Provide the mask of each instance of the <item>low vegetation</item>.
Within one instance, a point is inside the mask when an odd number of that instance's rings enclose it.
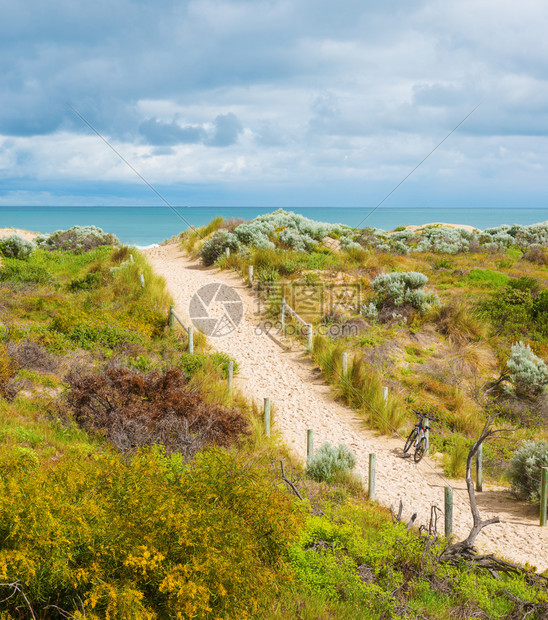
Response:
[[[246,278],[248,265],[254,265],[255,289],[266,315],[277,319],[282,295],[305,320],[315,325],[314,358],[339,397],[359,411],[367,425],[386,433],[401,431],[404,436],[414,420],[412,409],[425,408],[441,421],[431,434],[433,451],[442,453],[446,473],[456,476],[463,474],[467,449],[489,415],[497,411],[499,424],[517,426],[512,444],[545,438],[548,413],[545,361],[548,355],[548,282],[547,259],[548,223],[526,226],[502,226],[481,231],[458,229],[435,225],[389,232],[373,229],[354,230],[344,226],[314,222],[299,215],[280,210],[230,228],[218,220],[217,227],[224,234],[210,237],[204,227],[202,249],[221,244],[218,251],[205,262],[238,271]],[[502,440],[486,446],[485,472],[494,478],[509,481],[511,450]],[[343,376],[341,362],[343,352],[348,354],[348,372]],[[305,343],[305,337],[295,324],[296,338]],[[388,399],[383,398],[383,387],[388,388]]]
[[[175,618],[253,618],[269,620],[292,618],[472,618],[544,617],[548,601],[543,581],[531,571],[495,576],[478,567],[440,560],[447,545],[432,527],[427,534],[393,521],[387,511],[365,500],[362,485],[352,474],[354,457],[347,447],[322,446],[306,470],[292,461],[280,443],[263,435],[255,408],[226,387],[227,356],[210,352],[204,338],[195,338],[196,354],[188,354],[185,332],[167,328],[169,293],[138,251],[114,244],[88,248],[85,238],[66,250],[67,235],[59,234],[60,247],[39,247],[24,257],[3,253],[0,269],[0,618],[162,619]],[[410,312],[408,320],[364,320],[358,303],[321,314],[315,325],[361,327],[348,335],[319,334],[314,341],[314,356],[341,397],[361,410],[368,423],[384,432],[405,426],[413,392],[423,397],[429,390],[406,385],[403,370],[421,368],[435,361],[433,347],[454,347],[466,377],[490,378],[490,407],[522,397],[495,384],[492,368],[502,369],[511,355],[496,357],[486,345],[473,310],[448,307],[447,290],[426,257],[405,270],[425,273],[442,304],[425,312]],[[313,253],[260,248],[247,255],[220,253],[217,262],[239,268],[251,261],[265,273],[263,294],[276,309],[272,283],[291,274],[350,275],[374,299],[366,278],[399,266],[390,255],[378,260],[350,248],[334,255],[322,248],[322,226],[294,224],[299,233],[315,241]],[[478,415],[466,393],[472,382],[450,384],[443,374],[429,387],[451,385],[430,403],[443,418],[444,438],[466,436]],[[212,224],[205,237],[219,230],[236,231],[240,222]],[[341,351],[351,351],[347,372],[341,376]],[[186,238],[189,248],[197,246],[203,230]],[[543,346],[522,336],[540,359]],[[279,242],[296,245],[293,228]],[[390,378],[390,391],[386,400],[381,389]],[[343,236],[343,230],[332,228],[329,234]]]

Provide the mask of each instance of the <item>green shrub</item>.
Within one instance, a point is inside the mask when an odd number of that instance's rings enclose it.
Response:
[[[507,363],[510,373],[510,379],[514,386],[517,393],[534,396],[542,393],[548,383],[548,370],[544,361],[535,355],[531,350],[529,346],[520,341],[511,347],[511,355]]]
[[[543,334],[548,334],[548,321],[543,320],[543,312],[536,317],[534,311],[535,300],[530,289],[524,290],[507,286],[502,290],[495,293],[488,299],[479,302],[478,309],[480,315],[486,318],[491,322],[494,333],[504,335],[510,338],[522,338],[526,337],[533,338],[536,333]],[[538,308],[541,307],[545,298],[542,292],[536,299],[540,299]]]
[[[225,379],[228,375],[228,363],[232,360],[227,354],[220,352],[215,352],[211,353],[186,353],[181,356],[179,362],[180,366],[187,376],[191,377],[200,371],[207,370],[211,365],[221,369],[222,375]],[[238,371],[238,366],[237,362],[233,361],[233,370],[235,375]]]
[[[349,472],[355,467],[356,461],[355,456],[345,444],[339,444],[336,448],[329,443],[324,443],[309,461],[306,472],[309,477],[320,482],[330,482],[334,481],[337,475]]]
[[[20,618],[31,605],[37,618],[80,617],[136,620],[158,618],[219,618],[234,619],[258,617],[258,607],[266,594],[284,583],[281,562],[297,535],[302,519],[299,508],[287,493],[271,481],[267,470],[259,467],[247,456],[214,449],[202,453],[190,464],[184,465],[178,455],[167,456],[160,447],[139,451],[130,459],[121,458],[107,450],[76,452],[35,468],[18,450],[5,450],[0,457],[0,573],[3,582],[23,584],[17,593],[5,588],[0,593],[1,617]],[[20,463],[10,468],[10,476],[4,475],[1,462]]]
[[[35,239],[37,246],[48,251],[59,250],[64,250],[79,253],[86,252],[101,246],[111,246],[120,244],[119,239],[113,234],[104,232],[103,230],[95,226],[75,226],[67,230],[59,230],[47,235],[41,235]]]
[[[39,264],[35,264],[29,261],[15,258],[5,258],[0,267],[0,281],[8,282],[44,284],[51,281],[52,277],[45,267]]]
[[[394,272],[379,275],[371,282],[371,286],[375,292],[377,296],[375,303],[378,309],[390,309],[405,305],[409,305],[422,313],[426,312],[430,307],[437,305],[439,301],[436,295],[422,290],[428,281],[427,275],[417,272]]]
[[[91,290],[98,287],[101,283],[101,278],[99,273],[95,272],[91,272],[80,278],[76,278],[72,280],[69,284],[69,290],[73,291],[84,290]]]
[[[507,275],[499,272],[487,269],[472,269],[468,275],[468,278],[470,282],[478,286],[487,287],[499,287],[507,285],[510,279]]]
[[[0,255],[21,259],[26,259],[36,250],[36,244],[23,238],[19,235],[13,234],[5,237],[0,237]]]
[[[518,498],[538,504],[540,500],[540,495],[541,473],[542,467],[548,467],[548,441],[544,440],[534,441],[527,441],[522,444],[514,454],[510,462],[510,467],[509,474],[512,485],[512,489],[514,493]]]
[[[225,230],[217,230],[208,240],[204,242],[200,250],[200,255],[204,265],[209,266],[214,264],[221,255],[223,255],[228,248],[231,252],[236,252],[239,247],[239,242],[234,234]]]

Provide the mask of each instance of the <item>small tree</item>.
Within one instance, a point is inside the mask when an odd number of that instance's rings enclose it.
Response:
[[[548,370],[544,361],[535,355],[531,350],[529,346],[520,341],[512,346],[510,358],[507,363],[510,379],[517,393],[519,393],[529,396],[538,396],[544,391],[545,387],[548,383]]]

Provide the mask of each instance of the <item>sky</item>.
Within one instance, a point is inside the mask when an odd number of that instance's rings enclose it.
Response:
[[[65,0],[0,0],[0,205],[163,205],[151,186],[172,205],[329,206],[374,207],[446,137],[445,141],[383,204],[387,206],[548,207],[548,4],[543,0],[435,0],[415,1],[323,0],[97,0],[88,3]],[[447,135],[480,105],[451,135]]]

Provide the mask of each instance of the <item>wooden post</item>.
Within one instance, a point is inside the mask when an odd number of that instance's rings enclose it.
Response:
[[[342,354],[342,375],[345,377],[348,371],[348,355],[345,351]]]
[[[281,324],[282,334],[285,334],[285,306],[286,302],[285,301],[285,297],[283,297],[281,301],[280,316],[281,314]]]
[[[270,398],[264,398],[264,429],[266,438],[271,436],[270,429],[271,431],[271,413]]]
[[[170,305],[169,316],[169,328],[172,329],[174,328],[175,318],[173,314],[174,309],[174,305]]]
[[[313,443],[313,430],[309,429],[307,431],[307,463],[311,463],[310,462],[313,457],[314,450]]]
[[[188,332],[187,330],[188,338],[188,352],[192,354],[194,350],[193,335],[193,327],[188,327]]]
[[[388,400],[388,387],[382,387],[382,392],[384,403],[386,404]]]
[[[134,263],[134,259],[133,254],[130,253],[129,255],[129,259],[131,263]]]
[[[543,467],[541,472],[540,505],[540,526],[546,526],[547,520],[547,511],[548,489],[548,467]]]
[[[376,454],[370,452],[369,457],[369,468],[368,487],[368,491],[369,501],[375,501],[375,489],[376,467]]]
[[[227,260],[230,256],[230,248],[227,247],[225,250],[225,253]]]
[[[248,283],[251,288],[253,285],[253,265],[249,265],[248,268]]]
[[[140,279],[141,287],[144,288],[145,286],[145,282],[144,275],[142,274],[139,275]]]
[[[228,362],[228,387],[230,398],[232,398],[233,392],[233,362],[232,360]]]
[[[312,324],[308,324],[308,338],[307,349],[308,351],[312,351],[313,347],[313,328]]]
[[[453,513],[453,489],[449,486],[445,486],[445,512],[444,516],[445,526],[445,537],[448,538],[452,535]]]
[[[482,492],[482,485],[483,463],[483,443],[479,445],[479,447],[476,456],[476,492]]]

